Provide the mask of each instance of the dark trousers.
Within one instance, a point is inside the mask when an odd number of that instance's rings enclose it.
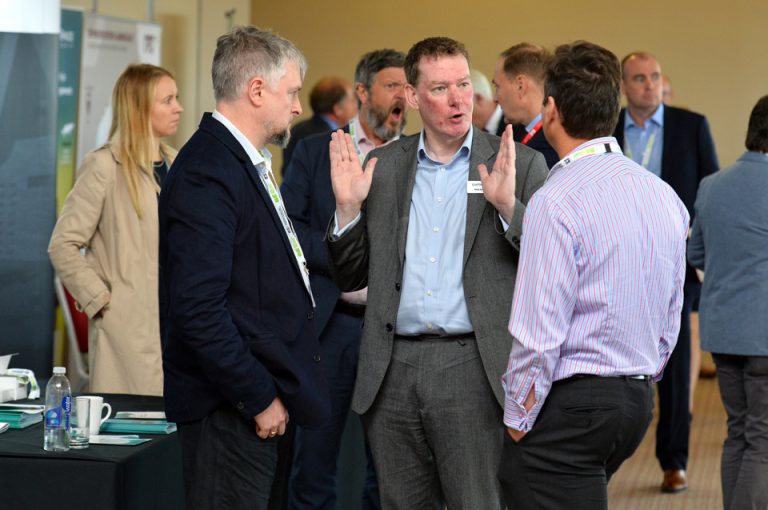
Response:
[[[625,459],[632,455],[644,436],[652,416],[653,394],[650,382],[646,380],[586,376],[567,379],[554,383],[531,431],[517,443],[506,433],[499,473],[499,477],[505,501],[509,510],[551,510],[558,509],[581,510],[607,510],[607,483]]]
[[[681,313],[681,324],[676,346],[665,367],[662,379],[658,383],[659,416],[656,432],[656,455],[662,469],[687,469],[691,413],[690,415],[690,348],[691,342],[690,319],[692,296],[686,292]]]
[[[289,488],[289,510],[332,510],[336,507],[337,493],[337,466],[342,436],[349,412],[356,377],[362,329],[362,317],[337,312],[332,315],[321,336],[321,352],[328,380],[331,399],[332,413],[330,422],[324,428],[313,430],[296,427],[293,462]],[[366,477],[360,506],[361,510],[375,510],[380,508],[377,481],[370,453],[366,445],[360,443],[359,448],[367,453]]]
[[[717,369],[717,373],[721,397],[728,416],[728,431],[724,444],[721,465],[724,510],[759,509],[768,508],[768,356],[744,356],[713,354]]]
[[[362,417],[371,447],[379,480],[382,507],[386,510],[470,509],[475,510],[499,510],[502,504],[496,476],[503,437],[502,411],[487,380],[475,338],[405,340],[396,338],[389,369],[374,404]]]
[[[235,409],[225,405],[201,420],[185,424],[179,424],[178,428],[182,449],[183,470],[188,510],[236,509],[263,510],[267,508],[277,457],[277,438],[262,440],[255,434],[255,421],[244,419]]]

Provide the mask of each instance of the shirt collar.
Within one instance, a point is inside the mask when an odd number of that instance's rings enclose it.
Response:
[[[542,114],[540,113],[525,127],[526,131],[526,132],[530,132],[542,118]]]
[[[654,113],[649,119],[649,121],[654,123],[660,127],[664,127],[664,105],[665,104],[661,103]],[[629,113],[629,111],[626,111],[625,118],[625,129],[631,126],[641,129]]]
[[[265,147],[261,149],[257,149],[250,141],[233,123],[217,110],[213,110],[212,117],[221,123],[235,138],[240,144],[246,152],[254,166],[258,167],[262,164],[271,167],[271,162],[272,156],[269,150]]]
[[[611,144],[617,151],[612,153],[624,154],[623,153],[615,137],[611,136],[606,137],[601,137],[590,140],[580,145],[575,148],[553,166],[549,173],[550,176],[566,166],[564,163],[567,160],[573,159],[573,156],[579,154],[580,152],[593,146]]]
[[[332,131],[334,131],[338,129],[338,124],[328,116],[324,114],[319,114],[320,118],[330,127]]]
[[[502,119],[503,112],[499,104],[497,106],[485,126],[485,130],[490,133],[495,134]]]
[[[461,157],[468,158],[471,153],[471,149],[473,137],[473,126],[470,125],[469,130],[462,144],[456,152],[451,158],[447,165],[449,165]],[[434,161],[427,155],[425,144],[424,132],[423,128],[420,134],[417,154],[419,162]]]

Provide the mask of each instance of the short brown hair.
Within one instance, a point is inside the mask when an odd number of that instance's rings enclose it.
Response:
[[[610,51],[598,45],[583,40],[559,46],[555,51],[545,73],[544,96],[545,104],[549,97],[553,97],[564,129],[568,135],[574,138],[587,139],[612,135],[619,116],[621,68],[617,57]]]
[[[500,54],[500,57],[504,59],[503,68],[504,72],[508,79],[514,79],[517,75],[524,74],[530,77],[540,84],[544,83],[544,75],[548,64],[552,57],[552,53],[544,47],[526,42],[522,42],[509,48]]]
[[[309,98],[310,106],[314,114],[331,114],[336,105],[346,98],[347,94],[351,88],[343,79],[335,77],[326,77],[318,80],[310,91]]]
[[[435,59],[442,56],[456,56],[460,55],[464,57],[469,65],[469,55],[464,45],[456,40],[445,37],[432,37],[420,41],[412,46],[406,56],[404,65],[406,77],[409,84],[415,87],[417,84],[419,76],[419,64],[422,58],[431,58]]]
[[[761,98],[754,107],[751,113],[749,121],[745,145],[748,150],[753,151],[768,153],[768,95]]]

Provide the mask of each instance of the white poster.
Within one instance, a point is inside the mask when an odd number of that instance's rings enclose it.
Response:
[[[78,118],[77,167],[87,152],[101,146],[107,141],[112,117],[111,98],[113,86],[117,78],[127,65],[133,63],[148,63],[160,66],[161,46],[161,27],[155,24],[107,17],[90,14],[85,16],[83,30],[82,44],[83,48]]]

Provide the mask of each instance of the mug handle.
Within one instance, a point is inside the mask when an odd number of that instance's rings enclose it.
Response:
[[[107,416],[102,417],[100,421],[100,425],[104,425],[102,424],[111,416],[112,410],[111,406],[110,404],[105,402],[102,407],[102,414],[105,407],[108,411],[106,415]]]

